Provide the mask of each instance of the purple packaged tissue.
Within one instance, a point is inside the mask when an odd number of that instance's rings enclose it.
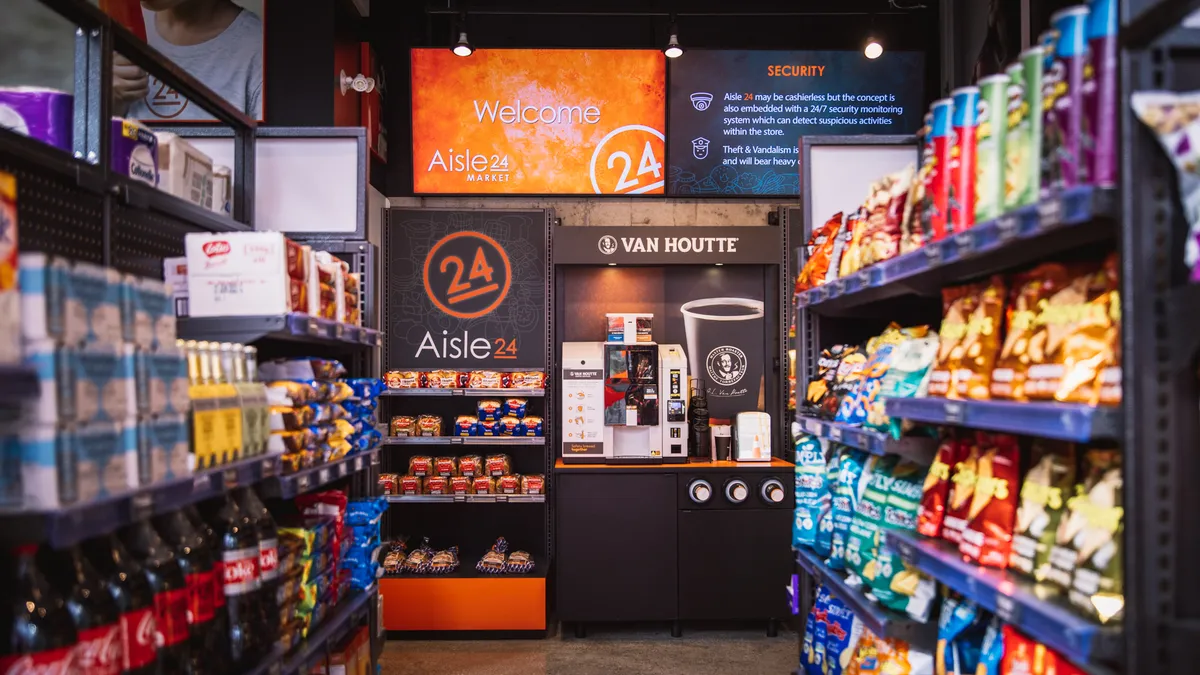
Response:
[[[112,118],[112,129],[111,170],[117,174],[126,175],[135,180],[157,187],[158,180],[157,139],[150,129],[135,121],[119,118]]]
[[[0,87],[0,126],[41,141],[67,152],[72,152],[73,112],[73,96],[68,93],[51,89],[31,87]]]

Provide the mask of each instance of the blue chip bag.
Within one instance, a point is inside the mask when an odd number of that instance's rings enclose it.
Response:
[[[386,387],[382,379],[376,378],[351,378],[344,380],[352,389],[354,398],[361,401],[368,400],[375,400]]]
[[[935,659],[935,671],[937,675],[976,675],[976,669],[980,662],[984,637],[990,622],[984,619],[983,614],[976,605],[952,593],[947,593],[943,602],[938,624],[938,638]]]
[[[851,609],[835,596],[830,596],[826,606],[826,630],[825,675],[840,675],[852,661],[864,629],[861,621],[856,617]]]
[[[869,458],[866,452],[844,447],[838,452],[839,466],[837,477],[831,492],[831,513],[832,519],[831,548],[827,564],[831,569],[845,569],[845,552],[851,523],[859,501],[867,482],[865,468]]]
[[[1004,643],[1002,631],[1003,623],[994,615],[987,625],[981,646],[980,662],[974,671],[975,675],[1000,675],[1001,662],[1004,654]]]
[[[828,459],[825,464],[825,482],[817,506],[816,538],[813,547],[814,551],[824,558],[831,554],[833,524],[831,507],[832,493],[837,477],[839,467],[837,454],[835,450],[831,450],[828,454]]]
[[[795,446],[795,494],[796,500],[793,534],[793,546],[813,547],[816,543],[822,496],[827,496],[826,479],[826,468],[824,451],[818,438],[807,433],[797,438]]]
[[[814,606],[814,625],[811,655],[809,661],[805,666],[808,675],[825,675],[826,671],[825,661],[827,654],[827,643],[828,639],[827,620],[828,607],[831,595],[828,589],[823,584],[817,590]]]

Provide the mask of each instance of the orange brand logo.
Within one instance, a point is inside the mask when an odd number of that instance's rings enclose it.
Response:
[[[455,232],[444,237],[434,244],[425,260],[423,272],[423,282],[427,296],[436,307],[450,316],[462,319],[477,318],[491,313],[504,301],[511,286],[511,268],[509,259],[503,247],[491,237],[477,232]]]

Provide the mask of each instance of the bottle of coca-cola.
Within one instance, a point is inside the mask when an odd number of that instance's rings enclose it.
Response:
[[[172,548],[165,543],[148,520],[143,520],[123,529],[121,536],[131,555],[138,559],[144,570],[153,592],[156,623],[155,639],[158,646],[158,658],[162,673],[193,673],[189,642],[188,609],[188,592],[186,578]]]
[[[232,664],[239,669],[256,663],[272,645],[266,641],[260,597],[259,556],[259,542],[257,534],[246,515],[231,496],[206,502],[206,517],[214,532],[214,551],[220,557],[228,630],[229,653]]]
[[[214,564],[214,584],[213,588],[214,610],[214,631],[223,636],[228,634],[228,618],[224,592],[223,563],[218,546],[217,537],[211,525],[202,518],[199,511],[195,505],[190,505],[181,510],[188,519],[198,536],[202,538],[212,553]],[[227,650],[223,653],[227,659],[229,655]]]
[[[153,590],[144,571],[114,534],[84,542],[84,551],[103,579],[103,584],[118,608],[122,654],[122,671],[127,675],[155,675],[160,673],[157,656],[156,635],[156,621]]]
[[[188,614],[191,654],[194,670],[198,673],[226,673],[223,632],[218,632],[215,621],[216,605],[214,596],[216,585],[215,577],[214,554],[207,539],[196,531],[183,511],[174,511],[155,518],[154,524],[159,534],[167,544],[173,547],[176,557],[185,576],[188,594]]]
[[[69,612],[62,597],[54,591],[38,569],[35,559],[38,547],[30,545],[17,547],[5,559],[3,605],[0,609],[0,673],[37,673],[41,675],[73,675],[77,634]]]
[[[269,644],[274,644],[278,639],[281,630],[278,593],[280,581],[277,526],[272,515],[254,491],[247,486],[234,491],[234,497],[241,509],[246,513],[258,532],[260,557],[259,564],[261,590],[260,601],[264,613],[265,635]]]
[[[118,675],[122,672],[123,654],[120,625],[120,613],[114,600],[104,588],[104,583],[96,569],[86,558],[78,546],[58,553],[46,547],[38,553],[38,563],[50,584],[64,594],[65,603],[75,626],[78,638],[74,665],[79,672],[91,675]]]

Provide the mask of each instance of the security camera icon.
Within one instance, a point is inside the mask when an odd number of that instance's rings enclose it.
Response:
[[[692,148],[694,157],[699,160],[702,160],[706,158],[709,152],[710,141],[705,138],[701,137],[692,140]]]
[[[694,107],[698,111],[703,111],[707,110],[713,98],[712,93],[702,92],[698,92],[691,94],[690,99]]]

